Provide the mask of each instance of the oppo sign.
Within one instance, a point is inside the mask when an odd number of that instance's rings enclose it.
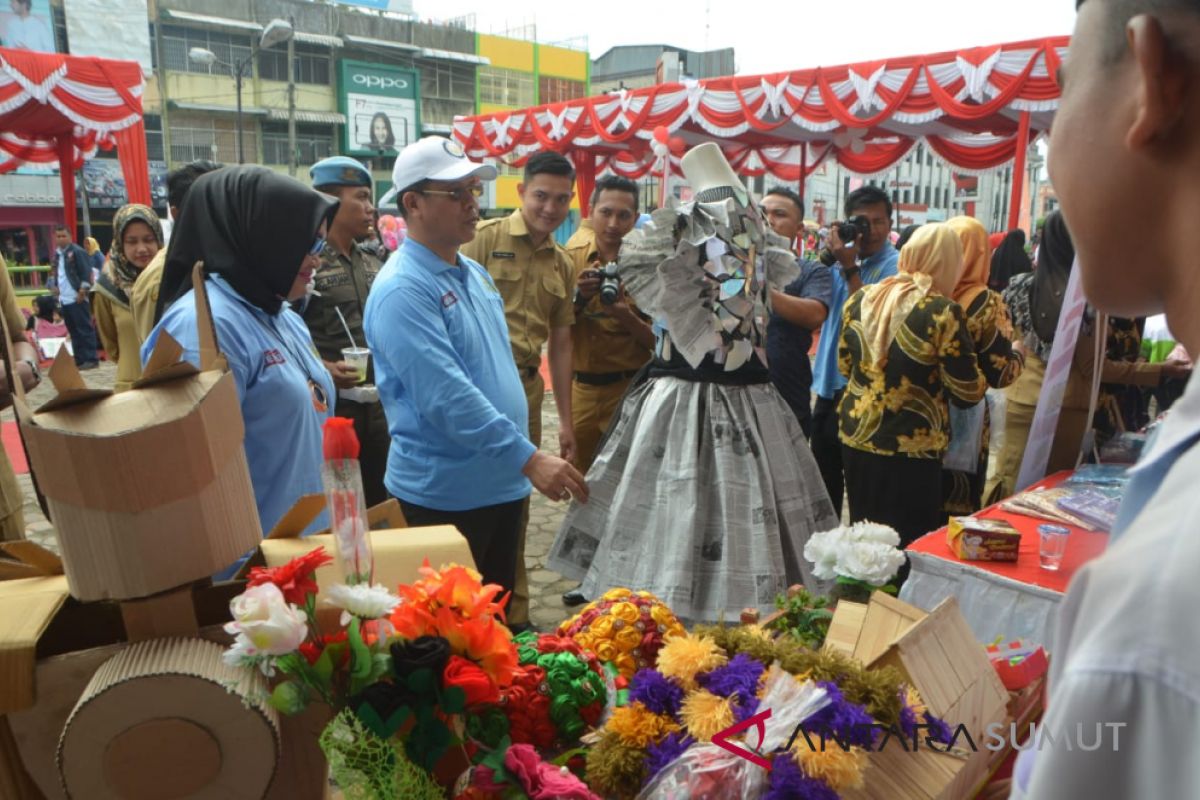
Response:
[[[385,90],[390,89],[403,90],[407,90],[410,85],[408,81],[402,78],[394,77],[387,77],[376,74],[355,73],[352,77],[352,83],[357,86],[370,89],[376,89]]]

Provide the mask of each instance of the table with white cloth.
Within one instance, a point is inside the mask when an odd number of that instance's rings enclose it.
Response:
[[[1108,534],[1070,526],[1071,533],[1061,570],[1051,571],[1040,568],[1038,524],[1047,524],[1046,520],[1004,511],[993,505],[973,516],[1007,521],[1022,534],[1017,562],[964,561],[953,554],[947,542],[945,527],[933,532],[912,543],[907,549],[912,571],[900,592],[900,599],[922,608],[931,609],[946,598],[953,596],[978,640],[987,643],[999,638],[1043,645],[1050,651],[1058,608],[1071,578],[1081,566],[1103,553],[1108,541]],[[1072,474],[1068,470],[1049,477],[1034,486],[1054,487]]]

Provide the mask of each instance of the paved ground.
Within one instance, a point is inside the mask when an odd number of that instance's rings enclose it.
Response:
[[[535,491],[532,504],[526,551],[526,558],[531,594],[531,621],[544,630],[548,630],[569,616],[570,611],[561,604],[560,595],[575,584],[544,568],[545,560],[565,512],[566,504],[551,502]],[[24,509],[27,537],[57,551],[57,544],[53,525],[47,521],[37,503],[30,476],[26,474],[17,476],[26,498]],[[82,373],[88,385],[94,388],[111,388],[115,379],[116,367],[103,361],[100,368]],[[543,442],[557,442],[558,420],[554,402],[548,397],[544,405]],[[35,408],[52,397],[55,392],[47,379],[30,396],[30,403]],[[12,409],[7,409],[0,416],[8,422],[14,419]]]

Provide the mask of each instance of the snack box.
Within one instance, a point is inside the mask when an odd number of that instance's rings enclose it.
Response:
[[[963,560],[994,561],[1017,562],[1021,535],[1010,523],[1003,520],[968,517],[951,517],[947,529],[947,543],[954,555]]]

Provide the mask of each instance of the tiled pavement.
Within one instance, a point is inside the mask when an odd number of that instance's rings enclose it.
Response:
[[[532,503],[526,548],[526,557],[531,595],[531,621],[543,630],[548,630],[570,615],[570,611],[562,605],[560,597],[563,592],[573,587],[574,583],[545,568],[544,563],[566,509],[566,504],[552,502],[535,492]],[[56,551],[57,543],[53,526],[43,515],[37,503],[30,476],[17,475],[26,499],[24,508],[27,537]],[[116,366],[103,361],[98,369],[82,373],[88,385],[94,388],[111,388],[115,379]],[[543,406],[543,442],[557,442],[558,418],[554,403],[548,400]],[[47,379],[29,395],[30,404],[34,407],[53,397],[53,390]],[[14,420],[11,408],[4,411],[0,417],[6,421]]]

